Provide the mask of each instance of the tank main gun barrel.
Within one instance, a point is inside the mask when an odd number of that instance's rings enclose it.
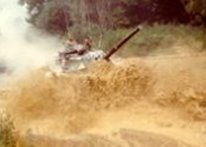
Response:
[[[104,59],[109,61],[109,58],[115,53],[129,40],[137,33],[143,28],[140,26],[139,26],[137,27],[130,33],[118,43],[114,47],[110,49],[108,53],[105,55]]]

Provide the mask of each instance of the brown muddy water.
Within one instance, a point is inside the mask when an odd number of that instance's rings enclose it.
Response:
[[[182,147],[187,146],[179,142],[184,142],[192,146],[201,147],[205,147],[206,143],[205,139],[206,135],[206,94],[205,90],[206,84],[206,56],[194,56],[190,57],[178,56],[158,57],[141,58],[125,59],[117,64],[108,63],[104,61],[98,62],[90,66],[88,72],[75,74],[74,73],[58,76],[46,77],[47,68],[42,68],[31,72],[19,79],[6,88],[2,88],[0,96],[2,100],[2,108],[6,108],[14,120],[15,125],[17,129],[21,134],[25,134],[28,130],[37,136],[46,136],[49,142],[50,138],[62,140],[64,142],[73,136],[79,137],[84,140],[82,146],[93,146],[87,142],[99,142],[95,146],[116,146],[120,145],[124,146],[143,146],[147,147],[160,146],[172,138],[174,142],[166,146],[173,146]],[[77,141],[77,144],[70,144],[61,142],[59,146],[81,146],[76,139],[73,140],[69,143]],[[113,136],[125,136],[121,140]],[[84,134],[91,134],[86,136],[86,143]],[[45,144],[41,146],[52,146]]]

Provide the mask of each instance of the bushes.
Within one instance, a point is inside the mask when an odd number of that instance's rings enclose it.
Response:
[[[27,133],[25,137],[21,136],[16,132],[13,122],[11,118],[7,113],[3,111],[4,112],[0,112],[0,147],[34,147],[30,142],[29,134]]]
[[[15,129],[12,121],[9,115],[8,116],[5,112],[1,112],[0,115],[0,147],[15,147],[16,145],[15,132],[14,134]]]

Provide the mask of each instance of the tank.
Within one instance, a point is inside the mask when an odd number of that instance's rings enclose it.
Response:
[[[142,29],[140,28],[142,27],[138,26],[130,33],[112,47],[113,48],[108,49],[108,51],[106,54],[103,50],[99,49],[92,48],[88,50],[84,50],[83,47],[83,45],[79,44],[78,45],[73,47],[67,48],[57,54],[55,58],[55,62],[52,68],[53,71],[64,73],[70,72],[74,72],[83,70],[87,69],[87,68],[89,64],[98,60],[106,60],[109,62],[112,56],[129,40],[138,32]]]

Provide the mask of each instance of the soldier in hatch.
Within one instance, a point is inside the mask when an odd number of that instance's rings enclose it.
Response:
[[[59,57],[58,55],[57,63],[61,64],[62,66],[63,71],[66,71],[68,68],[68,64],[71,57],[80,56],[82,56],[90,52],[92,48],[92,40],[90,38],[86,38],[83,43],[84,44],[78,44],[75,39],[71,38],[69,38],[66,42],[66,46],[67,46],[65,50],[61,52],[59,52]]]
[[[63,53],[65,56],[77,54],[75,55],[82,55],[88,52],[89,50],[90,52],[92,48],[92,44],[93,44],[91,39],[87,38],[84,40],[83,44],[78,44],[75,40],[70,38],[67,42],[66,41],[68,47],[66,48],[70,49],[63,52]]]

